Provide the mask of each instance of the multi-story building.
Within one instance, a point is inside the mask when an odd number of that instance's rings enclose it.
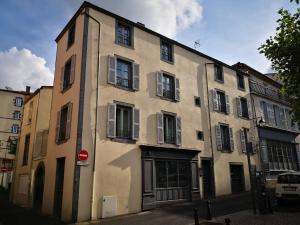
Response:
[[[68,221],[80,221],[137,212],[153,208],[170,202],[193,201],[202,197],[228,194],[249,189],[249,177],[246,150],[248,143],[246,136],[250,128],[251,110],[247,75],[224,63],[161,35],[147,28],[142,23],[135,23],[85,1],[57,38],[57,53],[48,142],[48,150],[45,162],[46,169],[44,194],[42,211]],[[80,161],[83,152],[88,159]],[[251,156],[252,165],[256,160]]]
[[[259,136],[260,144],[260,148],[261,168],[263,171],[266,179],[272,181],[278,174],[288,170],[299,171],[300,169],[300,163],[299,134],[300,131],[297,123],[292,120],[291,106],[289,98],[280,93],[280,89],[283,84],[272,74],[263,74],[247,65],[242,63],[238,63],[233,66],[249,74],[250,78],[250,90],[251,98],[254,114],[254,119],[251,128],[255,131],[257,140]]]
[[[1,167],[0,176],[0,186],[6,189],[8,188],[12,178],[12,174],[13,162],[15,158],[15,152],[18,141],[20,129],[20,122],[22,117],[23,109],[23,102],[29,97],[30,93],[30,87],[26,87],[26,91],[16,91],[9,88],[5,89],[0,89],[0,100],[1,104],[0,117],[0,169]]]
[[[14,180],[12,188],[11,197],[13,203],[26,207],[34,207],[37,209],[41,208],[43,196],[45,169],[45,162],[44,162],[47,151],[48,134],[49,130],[50,111],[52,96],[52,86],[43,86],[36,90],[24,103],[24,110],[21,125],[21,130],[14,171]]]

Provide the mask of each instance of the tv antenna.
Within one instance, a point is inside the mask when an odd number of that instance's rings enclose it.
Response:
[[[194,44],[194,49],[197,50],[200,48],[200,40],[199,39],[195,41]]]

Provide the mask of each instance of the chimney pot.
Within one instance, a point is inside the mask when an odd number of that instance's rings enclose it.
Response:
[[[30,93],[31,86],[30,88],[30,86],[26,86],[26,93]]]

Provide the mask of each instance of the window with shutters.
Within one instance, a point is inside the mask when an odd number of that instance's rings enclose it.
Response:
[[[214,64],[214,74],[215,80],[220,82],[224,82],[223,70],[221,65]]]
[[[24,106],[23,105],[23,98],[19,97],[16,97],[15,100],[15,106],[20,107]]]
[[[240,98],[241,106],[241,116],[244,118],[249,118],[248,107],[247,99],[245,98]]]
[[[225,125],[220,125],[221,136],[222,144],[222,150],[226,151],[230,151],[231,150],[230,141],[230,135],[229,126]]]
[[[70,82],[71,70],[71,59],[69,59],[66,63],[64,68],[64,72],[63,77],[64,75],[63,82],[63,90],[64,90],[70,86]]]
[[[23,155],[22,166],[26,166],[28,163],[29,148],[30,146],[30,135],[26,135],[24,145],[24,150]]]
[[[124,87],[130,89],[132,88],[132,63],[121,59],[117,59],[117,66],[116,81],[116,85],[122,87]]]
[[[131,139],[132,135],[131,136],[132,128],[132,109],[133,108],[120,105],[117,105],[116,112],[116,137],[118,138]]]
[[[226,104],[226,100],[225,93],[221,91],[216,91],[216,95],[218,104],[218,111],[221,112],[227,113]]]
[[[161,40],[161,59],[165,61],[170,62],[172,63],[173,61],[173,48],[172,44],[169,43],[165,41]]]
[[[131,47],[133,45],[132,28],[132,27],[120,22],[117,22],[116,25],[116,43],[122,45]]]
[[[164,126],[164,142],[168,144],[175,144],[176,142],[176,127],[175,116],[170,115],[166,114],[165,113],[163,118]]]
[[[69,29],[68,33],[68,37],[67,48],[70,48],[73,44],[75,40],[75,22]]]
[[[16,120],[20,120],[21,119],[21,115],[20,111],[14,111],[13,116],[14,119]]]
[[[267,107],[267,103],[263,101],[260,102],[260,103],[262,115],[264,119],[267,124],[269,123],[268,112]]]
[[[237,81],[238,89],[245,90],[245,86],[244,75],[240,73],[237,73]]]
[[[20,128],[18,124],[13,124],[11,128],[11,133],[16,134],[18,134],[20,132]]]
[[[175,90],[174,77],[170,76],[166,74],[163,74],[163,97],[167,98],[168,99],[174,100],[175,96]]]
[[[58,143],[63,142],[70,138],[71,119],[72,113],[72,103],[69,103],[62,107],[62,109],[58,112],[57,119],[56,142]]]

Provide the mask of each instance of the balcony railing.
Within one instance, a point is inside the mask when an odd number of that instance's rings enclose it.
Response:
[[[290,100],[287,96],[283,95],[277,90],[267,87],[266,87],[263,85],[254,81],[250,80],[249,83],[250,87],[250,91],[254,93],[268,97],[277,101],[278,101],[282,102],[286,104],[290,104]]]

